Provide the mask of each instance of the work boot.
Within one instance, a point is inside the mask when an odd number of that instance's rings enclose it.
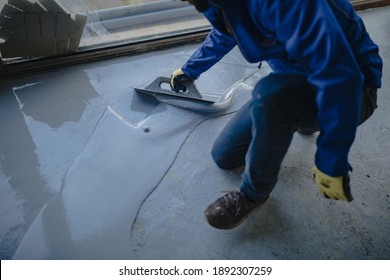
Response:
[[[248,198],[242,193],[238,191],[233,191],[216,200],[216,201],[208,206],[204,212],[206,218],[209,224],[214,227],[220,229],[231,229],[241,224],[249,215],[253,211],[258,207],[264,203],[268,198],[267,197],[259,203],[257,203],[252,200]]]

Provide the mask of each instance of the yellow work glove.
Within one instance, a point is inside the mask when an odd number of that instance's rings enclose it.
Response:
[[[175,91],[176,92],[183,92],[187,91],[187,88],[188,84],[195,82],[194,81],[191,77],[187,76],[182,70],[183,69],[177,69],[172,73],[171,77],[171,81],[170,83],[171,89]]]
[[[322,172],[315,166],[313,169],[314,173],[314,177],[317,185],[320,191],[325,197],[330,199],[341,200],[349,202],[353,200],[350,189],[350,179],[348,174],[344,176],[332,177]]]

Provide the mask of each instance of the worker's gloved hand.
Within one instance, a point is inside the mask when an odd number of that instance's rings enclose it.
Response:
[[[187,91],[187,88],[188,84],[195,82],[194,81],[191,77],[187,76],[182,70],[183,69],[176,69],[172,74],[171,76],[171,80],[170,85],[172,90],[176,92],[183,92]]]
[[[332,177],[322,172],[315,166],[314,169],[314,177],[317,185],[320,191],[325,197],[330,199],[341,200],[349,202],[353,200],[350,189],[350,179],[348,174],[344,176]]]

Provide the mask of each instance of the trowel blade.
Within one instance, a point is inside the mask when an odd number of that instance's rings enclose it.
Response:
[[[211,104],[215,102],[216,100],[207,99],[203,98],[196,87],[193,83],[187,85],[187,90],[184,92],[176,92],[170,89],[170,78],[164,77],[158,77],[151,83],[145,87],[134,88],[137,92],[144,93],[154,96],[159,94],[168,96],[171,98],[190,99],[194,101],[204,102]]]

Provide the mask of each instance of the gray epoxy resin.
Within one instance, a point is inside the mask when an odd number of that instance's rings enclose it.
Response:
[[[193,50],[181,52],[159,52],[157,61],[154,54],[95,63],[90,67],[81,66],[19,80],[12,84],[12,94],[4,97],[14,98],[16,105],[12,114],[23,116],[21,122],[26,123],[28,134],[32,135],[32,155],[39,158],[29,164],[31,170],[37,170],[42,182],[34,183],[34,193],[28,194],[30,178],[37,175],[27,176],[21,185],[26,201],[31,201],[31,197],[40,197],[39,201],[23,210],[32,215],[26,220],[19,221],[26,226],[26,232],[21,231],[10,245],[10,254],[15,250],[14,259],[64,259],[101,258],[105,259],[132,258],[135,251],[131,241],[132,227],[142,204],[157,187],[173,163],[186,139],[199,124],[208,119],[233,112],[248,99],[254,82],[268,71],[259,71],[255,66],[246,64],[241,57],[229,56],[210,73],[217,76],[230,69],[228,74],[210,84],[207,79],[197,81],[200,91],[220,97],[212,107],[204,107],[186,100],[159,100],[133,92],[134,88],[144,84],[158,76],[168,76],[177,66],[171,65],[173,57],[182,56],[182,63]],[[6,176],[13,176],[11,167]],[[28,154],[23,153],[21,160]]]
[[[210,114],[199,113],[160,103],[144,120],[135,125],[129,122],[117,112],[108,107],[79,156],[75,160],[64,178],[61,192],[53,198],[43,210],[30,228],[16,253],[15,258],[28,259],[108,259],[134,258],[135,248],[131,241],[133,225],[142,204],[159,184],[175,160],[179,151],[189,134],[203,121],[216,116],[230,113],[223,111]],[[252,87],[241,81],[225,92],[232,97],[237,90],[242,96],[237,100],[242,100],[250,94]],[[230,109],[235,110],[236,105]]]

